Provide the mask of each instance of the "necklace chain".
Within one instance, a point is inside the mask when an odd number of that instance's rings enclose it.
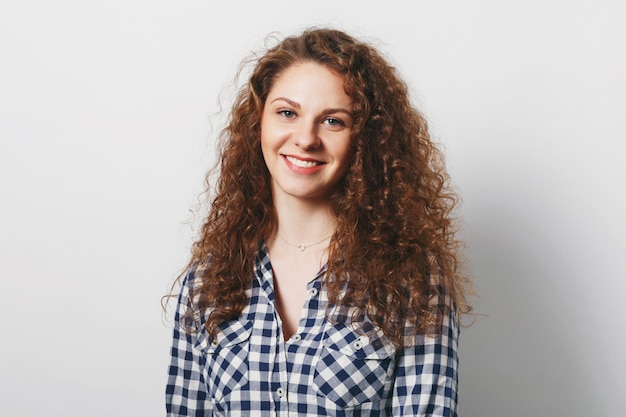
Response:
[[[316,242],[309,244],[305,244],[307,245],[300,243],[301,244],[296,244],[292,243],[286,239],[279,233],[276,234],[286,243],[300,250],[301,252],[308,248],[319,244],[325,241],[331,237],[332,237],[332,233],[320,240]]]

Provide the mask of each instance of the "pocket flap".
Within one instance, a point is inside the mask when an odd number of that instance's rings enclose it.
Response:
[[[198,336],[195,347],[206,353],[212,353],[222,348],[242,343],[248,340],[250,337],[252,329],[252,321],[230,321],[219,326],[219,328],[215,338],[211,339],[208,335],[205,327]]]
[[[351,356],[360,359],[375,359],[382,360],[390,357],[394,355],[396,350],[394,344],[384,334],[380,328],[373,327],[367,332],[353,330],[350,326],[343,324],[338,324],[328,328],[325,333],[325,340],[324,344],[327,349],[338,351],[345,355]]]

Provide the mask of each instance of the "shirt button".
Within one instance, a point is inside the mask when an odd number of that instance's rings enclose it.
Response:
[[[282,388],[278,388],[276,392],[279,397],[282,398],[285,396],[286,392],[286,390],[281,387]]]
[[[317,288],[312,288],[310,291],[310,295],[311,297],[315,297],[317,296],[319,292]]]
[[[292,336],[291,339],[294,342],[299,342],[302,338],[303,337],[299,334],[296,334]]]
[[[356,350],[360,350],[363,346],[363,344],[360,338],[358,338],[353,344],[353,348]]]

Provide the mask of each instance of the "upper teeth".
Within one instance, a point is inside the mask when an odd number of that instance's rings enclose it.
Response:
[[[305,168],[312,167],[317,165],[317,162],[313,161],[306,161],[295,158],[291,156],[286,156],[286,159],[293,164],[299,167],[303,167]]]

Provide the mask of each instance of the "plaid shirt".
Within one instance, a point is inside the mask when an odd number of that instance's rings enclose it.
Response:
[[[397,350],[379,329],[370,325],[367,332],[353,330],[349,324],[332,324],[324,318],[327,299],[323,283],[324,267],[307,286],[308,295],[297,333],[287,341],[283,339],[280,319],[276,311],[271,266],[266,246],[260,250],[255,267],[255,276],[249,294],[249,304],[238,319],[221,325],[215,340],[210,340],[205,330],[203,317],[195,322],[196,332],[185,332],[179,325],[184,310],[190,306],[189,291],[196,279],[192,268],[184,281],[177,307],[166,396],[167,416],[448,416],[456,416],[458,359],[457,355],[458,327],[453,316],[444,320],[442,336],[436,337],[417,336],[412,346]],[[368,328],[367,323],[361,323],[363,330]]]

